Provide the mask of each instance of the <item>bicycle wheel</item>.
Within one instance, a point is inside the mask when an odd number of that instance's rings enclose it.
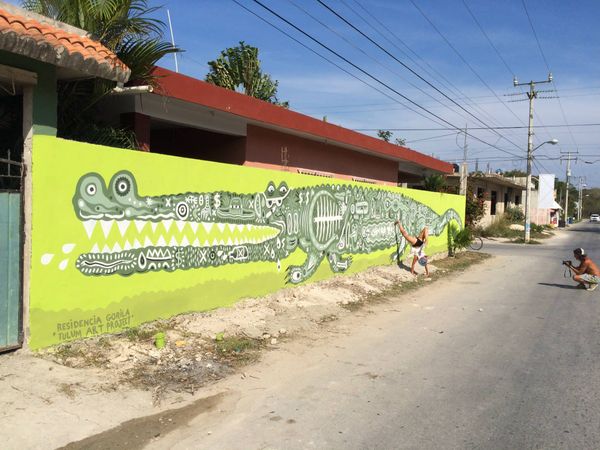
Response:
[[[477,236],[475,238],[474,236],[469,246],[473,250],[480,250],[483,246],[483,241],[481,237]]]

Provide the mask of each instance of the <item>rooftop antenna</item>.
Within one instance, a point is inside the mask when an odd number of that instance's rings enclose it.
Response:
[[[169,27],[170,31],[171,39],[172,46],[175,47],[175,43],[173,31],[173,27],[172,26],[170,12],[168,8],[167,10],[167,14]],[[175,69],[176,73],[179,73],[178,66],[177,54],[175,51],[173,54],[175,62]]]

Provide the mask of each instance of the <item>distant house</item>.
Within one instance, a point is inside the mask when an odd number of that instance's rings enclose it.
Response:
[[[485,226],[490,225],[498,217],[502,216],[508,207],[522,206],[524,199],[523,184],[511,178],[507,178],[497,174],[488,174],[470,175],[468,179],[471,186],[473,186],[473,195],[484,200],[485,212],[478,225]],[[447,182],[448,186],[458,188],[460,184],[460,175],[457,173],[447,176]]]
[[[396,186],[420,180],[430,174],[448,174],[454,171],[451,164],[407,148],[396,145],[229,90],[162,68],[156,68],[157,85],[152,92],[126,96],[113,96],[103,103],[103,119],[111,124],[130,126],[145,151],[227,163]]]

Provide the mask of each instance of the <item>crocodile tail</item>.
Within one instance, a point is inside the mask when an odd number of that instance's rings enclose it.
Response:
[[[462,230],[463,227],[462,220],[458,212],[453,209],[448,209],[440,218],[439,222],[436,225],[433,231],[433,234],[440,235],[444,229],[451,221],[455,221]]]

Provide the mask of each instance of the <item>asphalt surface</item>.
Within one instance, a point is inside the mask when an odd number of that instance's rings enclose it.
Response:
[[[600,290],[590,292],[573,288],[574,283],[563,275],[562,259],[573,259],[571,249],[583,246],[592,258],[600,261],[600,224],[585,224],[572,227],[543,245],[485,244],[484,249],[496,257],[454,278],[440,281],[359,317],[338,329],[339,334],[315,341],[310,349],[297,344],[270,354],[243,378],[215,388],[225,393],[225,398],[215,411],[192,418],[185,425],[151,443],[149,448],[290,449],[311,448],[334,449],[472,449],[600,449]]]

